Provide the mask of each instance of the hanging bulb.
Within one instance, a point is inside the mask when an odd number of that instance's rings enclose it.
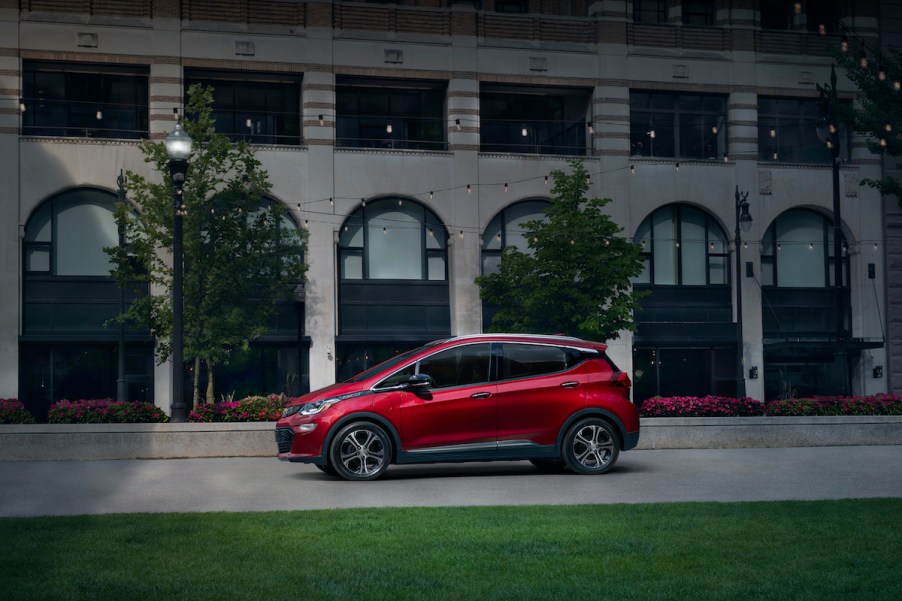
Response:
[[[297,210],[300,211],[301,209],[301,203],[297,203]]]
[[[886,80],[886,73],[881,67],[878,72],[878,78],[881,82]]]
[[[430,201],[433,200],[433,191],[430,191],[429,193],[429,197]]]
[[[461,230],[459,232],[459,238],[462,239],[464,238],[464,232],[465,231]]]
[[[455,127],[457,131],[460,131],[461,129],[461,121],[460,119],[456,119],[455,122]]]
[[[656,134],[655,130],[650,130],[648,133],[648,134],[651,139],[655,139],[656,138]]]
[[[808,249],[811,250],[815,249],[814,248],[813,242],[808,244]]]
[[[544,183],[547,187],[549,180],[549,179],[547,175],[544,178]]]
[[[882,137],[879,141],[880,146],[885,148],[887,145],[887,140],[883,138]]]
[[[589,174],[587,174],[586,177],[586,183],[587,185],[591,185],[591,178]]]
[[[393,132],[393,128],[391,124],[388,124],[386,127],[386,131],[388,134],[392,134]]]
[[[901,84],[898,80],[893,83],[894,90],[898,92],[902,86],[902,82]]]
[[[309,231],[309,219],[305,219],[304,224],[305,229],[308,229]]]
[[[635,175],[635,165],[630,165],[630,173],[631,175]]]
[[[330,205],[334,207],[334,201],[333,197],[330,197],[329,199]]]
[[[318,114],[319,124],[321,126],[325,125],[324,124],[324,115],[320,114],[319,116]]]
[[[386,235],[387,235],[388,231],[387,233],[387,227],[384,226],[383,229],[383,234]]]
[[[716,125],[714,126],[712,126],[711,130],[714,135],[715,133],[715,136],[718,132],[718,129]]]
[[[468,183],[466,188],[468,193],[468,194],[472,193],[471,185],[469,184]]]
[[[676,162],[674,166],[675,172],[679,172],[680,168],[680,163],[678,162]]]
[[[709,244],[709,250],[714,250],[714,243],[712,242],[710,243]]]
[[[884,127],[885,131],[889,133],[890,132],[892,131],[892,126],[890,123],[886,123]]]
[[[521,135],[522,137],[526,137],[528,135],[528,131],[525,127],[521,129]]]
[[[680,248],[681,244],[680,246],[680,241],[676,241],[675,244],[676,248]]]
[[[499,241],[501,241],[502,235],[501,237],[501,232],[498,232],[496,235],[496,239]]]
[[[778,160],[778,154],[779,153],[775,152],[773,154],[773,160]]]
[[[783,250],[782,249],[782,244],[779,244],[778,242],[777,249],[779,251]]]
[[[20,113],[25,113],[26,111],[26,104],[23,98],[19,98],[19,107]]]
[[[748,243],[746,240],[744,243],[744,248],[747,249],[748,247]]]
[[[507,193],[508,191],[508,184],[506,183],[504,183],[504,192]]]
[[[362,198],[361,200],[363,208],[364,207],[366,207],[366,202],[365,198]]]
[[[246,121],[246,127],[251,128],[252,128],[253,124],[252,120],[251,118],[247,118]]]
[[[776,130],[775,128],[771,128],[770,131],[770,136],[771,138],[775,138],[777,134]]]
[[[428,230],[429,235],[434,237],[434,231],[432,227],[429,227]]]
[[[729,162],[728,155],[725,154],[723,159],[725,163],[728,162]]]
[[[876,252],[878,249],[878,243],[875,242],[873,246],[873,250]]]
[[[801,14],[802,9],[802,5],[801,2],[798,2],[794,3],[794,11],[796,15]]]
[[[840,47],[842,52],[845,53],[848,51],[849,46],[849,42],[848,37],[844,34],[841,39]]]
[[[402,199],[399,199],[398,201],[398,205],[399,207],[402,206],[402,201],[403,203]]]
[[[592,122],[591,121],[587,123],[587,125],[588,131],[590,135],[593,134],[594,134],[594,130]]]
[[[95,116],[97,120],[101,120],[103,119],[103,115],[102,110],[98,109],[96,112]]]
[[[859,63],[862,69],[867,69],[869,64],[868,59],[863,49],[860,55],[859,62]]]
[[[826,35],[826,27],[824,23],[820,23],[818,27],[818,31],[821,36]]]

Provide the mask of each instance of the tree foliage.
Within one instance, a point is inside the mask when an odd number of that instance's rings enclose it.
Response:
[[[183,218],[185,359],[208,368],[207,402],[213,402],[212,374],[215,366],[227,363],[231,352],[263,334],[280,301],[293,299],[306,271],[303,257],[307,233],[290,222],[285,206],[266,197],[271,188],[268,175],[245,142],[234,144],[216,130],[212,112],[212,89],[194,85],[190,89],[183,128],[194,139],[194,150],[188,165],[182,197],[185,214]],[[174,199],[165,144],[143,140],[139,149],[157,174],[152,179],[130,171],[126,175],[126,192],[135,206],[125,203],[118,205],[115,218],[125,232],[126,248],[106,248],[114,263],[114,276],[121,287],[133,282],[149,282],[150,295],[139,295],[121,318],[150,329],[157,342],[156,355],[160,364],[170,358],[172,321],[171,296]],[[195,372],[195,399],[198,379],[199,368]]]
[[[836,108],[856,130],[869,135],[868,146],[872,153],[890,157],[899,157],[902,153],[902,85],[902,53],[895,49],[889,49],[878,56],[862,59],[864,49],[861,54],[851,50],[838,56],[838,62],[845,68],[847,76],[860,90],[859,106],[841,105]],[[866,179],[861,182],[877,189],[884,195],[895,195],[902,204],[902,184],[894,178],[886,177],[880,180]],[[897,162],[888,166],[893,169],[901,169],[902,165]]]
[[[553,199],[544,220],[532,220],[521,225],[530,246],[527,253],[510,246],[503,251],[498,272],[476,278],[484,300],[499,307],[492,321],[492,330],[540,333],[562,333],[597,340],[617,339],[620,331],[634,329],[633,314],[641,294],[633,290],[630,279],[639,275],[643,269],[639,246],[619,235],[623,230],[602,210],[612,199],[584,199],[589,186],[587,172],[581,160],[569,161],[570,173],[554,171]]]

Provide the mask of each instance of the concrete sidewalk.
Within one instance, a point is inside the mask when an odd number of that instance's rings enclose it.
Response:
[[[392,466],[381,481],[353,483],[327,476],[311,466],[284,463],[272,458],[223,458],[155,460],[0,462],[0,516],[25,516],[140,512],[259,511],[369,507],[640,503],[691,501],[746,501],[835,499],[866,497],[902,497],[902,446],[890,446],[653,450],[636,450],[624,453],[612,473],[596,477],[539,473],[527,462]]]

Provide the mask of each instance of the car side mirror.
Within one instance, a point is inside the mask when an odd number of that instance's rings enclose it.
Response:
[[[414,392],[420,392],[428,390],[433,384],[433,379],[427,374],[420,373],[412,375],[408,380],[407,385],[408,389]]]

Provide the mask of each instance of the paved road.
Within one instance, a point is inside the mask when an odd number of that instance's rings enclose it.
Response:
[[[866,447],[829,447],[695,450],[635,450],[623,454],[612,473],[596,477],[539,473],[527,462],[417,466],[394,466],[377,482],[351,483],[326,476],[311,466],[282,463],[273,458],[40,462],[0,462],[0,516],[24,516],[136,512],[257,511],[390,506],[439,506],[545,504],[593,504],[690,501],[732,501],[851,498],[860,497],[902,497],[902,446],[874,446]]]

